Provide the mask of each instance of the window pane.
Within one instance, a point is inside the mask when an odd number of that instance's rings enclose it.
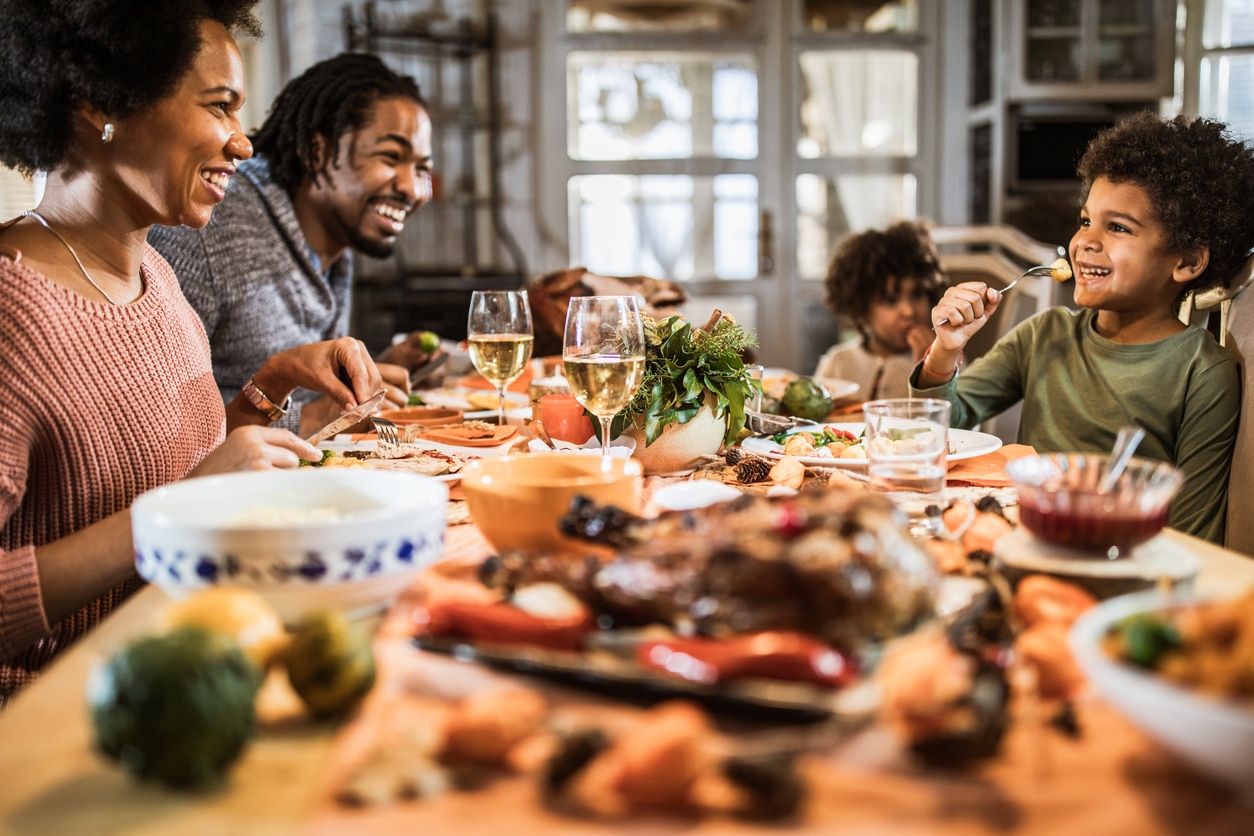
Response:
[[[1205,7],[1203,34],[1203,45],[1208,48],[1221,48],[1254,44],[1254,0],[1207,0]]]
[[[567,32],[615,31],[631,32],[737,31],[745,29],[749,23],[751,0],[724,0],[718,3],[610,2],[603,0],[569,0],[566,21]]]
[[[916,178],[912,175],[846,175],[834,179],[812,174],[802,174],[796,179],[796,196],[798,211],[798,230],[797,253],[798,275],[804,279],[822,280],[832,250],[837,242],[847,234],[873,228],[883,228],[900,219],[914,217],[916,213]]]
[[[912,156],[917,153],[918,59],[914,52],[887,50],[803,52],[799,57],[805,94],[801,107],[802,135],[798,142],[797,154],[803,158],[861,156]]]
[[[1223,120],[1249,141],[1254,140],[1254,55],[1233,55],[1202,59],[1200,70],[1200,92],[1199,111],[1204,115]]]
[[[569,186],[572,240],[572,260],[595,272],[611,275],[643,275],[685,281],[694,278],[749,279],[757,276],[758,184],[753,175],[734,174],[703,178],[677,175],[588,175],[572,177]]]
[[[697,157],[749,159],[757,157],[757,70],[752,56],[725,56],[696,54],[573,52],[568,56],[568,145],[571,158],[581,160],[678,159]]]
[[[852,0],[805,0],[803,8],[803,19],[807,28],[816,31],[839,30],[875,32],[914,32],[918,27],[917,0],[881,0],[877,2],[856,2]]]

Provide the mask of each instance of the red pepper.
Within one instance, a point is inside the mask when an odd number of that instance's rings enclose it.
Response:
[[[435,636],[453,636],[492,643],[529,645],[574,651],[582,649],[584,636],[596,626],[588,614],[562,619],[547,619],[536,616],[505,602],[489,603],[451,601],[438,603],[415,609],[413,619],[427,632]]]
[[[637,661],[646,666],[694,681],[709,683],[729,681],[746,678],[762,678],[809,682],[835,688],[846,686],[857,679],[858,672],[847,656],[816,638],[802,633],[779,631],[767,631],[724,638],[673,638],[643,643],[636,651]]]

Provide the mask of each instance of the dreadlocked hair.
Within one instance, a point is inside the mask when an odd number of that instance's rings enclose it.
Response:
[[[880,299],[894,299],[901,291],[901,283],[908,279],[915,279],[933,306],[938,302],[944,290],[939,258],[926,225],[918,221],[901,221],[882,230],[868,230],[845,238],[837,247],[830,261],[824,281],[825,301],[830,310],[839,315],[847,317],[862,331],[873,304]]]
[[[0,121],[0,163],[26,174],[60,168],[68,159],[76,114],[84,102],[112,116],[129,117],[171,94],[193,64],[201,46],[200,23],[206,20],[216,21],[233,34],[261,35],[260,23],[252,10],[259,0],[0,0],[0,102],[4,102],[4,114]]]
[[[273,179],[290,194],[307,178],[316,181],[337,159],[340,139],[347,133],[360,129],[368,123],[375,103],[382,99],[403,98],[414,100],[426,111],[427,105],[415,80],[392,71],[374,54],[345,53],[314,65],[287,84],[276,99],[264,123],[251,139],[255,153],[266,158]],[[320,159],[316,151],[316,140],[320,135],[327,144]]]
[[[1102,131],[1090,144],[1077,167],[1082,180],[1081,205],[1085,202],[1096,178],[1139,186],[1147,195],[1167,238],[1167,246],[1172,253],[1182,253],[1202,247],[1210,248],[1208,267],[1196,278],[1183,287],[1181,293],[1228,285],[1254,245],[1254,149],[1232,133],[1222,121],[1180,115],[1167,121],[1146,110]]]

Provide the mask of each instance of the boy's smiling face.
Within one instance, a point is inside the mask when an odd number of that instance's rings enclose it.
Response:
[[[1077,305],[1113,312],[1126,319],[1149,321],[1174,319],[1174,304],[1184,282],[1190,281],[1199,272],[1188,267],[1189,257],[1167,250],[1167,235],[1145,190],[1136,185],[1097,178],[1092,185],[1086,202],[1081,210],[1079,228],[1070,242],[1070,253],[1075,275],[1074,299]]]

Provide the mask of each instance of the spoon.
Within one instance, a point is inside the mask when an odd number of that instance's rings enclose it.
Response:
[[[554,450],[558,449],[546,429],[541,420],[535,419],[530,422],[529,426],[535,436],[545,443],[550,449]]]
[[[1126,468],[1133,454],[1146,433],[1145,428],[1135,425],[1120,427],[1110,458],[1110,467],[1100,482],[1097,489],[1097,494],[1107,494],[1114,488],[1119,478]]]

